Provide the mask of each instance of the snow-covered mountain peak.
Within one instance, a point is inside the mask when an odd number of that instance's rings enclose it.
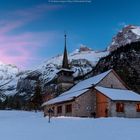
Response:
[[[140,37],[140,26],[128,25],[126,26],[121,30],[124,32],[129,33],[127,32],[132,32],[138,36]]]
[[[0,63],[0,79],[3,80],[11,79],[11,78],[16,76],[18,74],[19,70],[16,66],[9,64]]]
[[[89,47],[82,46],[81,48],[81,45],[79,49],[77,49],[71,53],[68,54],[69,63],[71,67],[74,72],[74,77],[77,77],[85,74],[91,71],[95,65],[96,65],[100,58],[105,56],[108,55],[108,51],[102,52],[104,51],[98,52],[96,52],[91,49],[87,48]],[[46,61],[41,65],[38,68],[38,69],[42,74],[42,79],[45,79],[46,82],[50,81],[52,79],[56,76],[56,74],[60,68],[61,68],[62,64],[63,55],[57,55],[56,57],[52,57],[52,58]]]
[[[92,51],[94,50],[90,48],[85,45],[81,44],[79,50],[78,48],[79,52],[83,52]]]
[[[90,48],[85,45],[81,44],[79,48],[74,50],[72,53],[72,54],[83,53],[85,52],[86,53],[94,50]]]
[[[14,65],[10,64],[6,64],[0,61],[0,92],[1,90],[0,96],[0,100],[3,101],[6,99],[5,96],[6,95],[10,95],[15,94],[17,82],[18,81],[18,77],[17,79],[19,73],[19,69]]]
[[[92,50],[92,49],[85,46],[80,46],[80,48],[75,50],[71,53],[68,54],[69,62],[70,63],[74,60],[85,59],[93,64],[93,66],[95,66],[98,60],[102,57],[108,55],[108,51],[101,51],[97,52]],[[53,57],[50,59],[44,62],[41,66],[48,65],[52,66],[53,65],[58,66],[58,67],[62,65],[62,63],[63,55],[58,55],[54,57]]]
[[[140,26],[129,25],[125,26],[121,31],[119,31],[115,37],[114,36],[110,45],[107,49],[109,51],[113,51],[120,47],[130,43],[140,41]]]

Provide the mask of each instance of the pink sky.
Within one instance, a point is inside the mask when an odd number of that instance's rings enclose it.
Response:
[[[44,5],[39,5],[29,8],[25,9],[21,9],[8,13],[10,18],[4,19],[0,21],[0,61],[10,64],[14,64],[21,68],[25,68],[30,66],[28,65],[32,65],[32,61],[39,61],[42,59],[41,58],[36,56],[37,53],[39,49],[41,49],[44,44],[46,44],[46,46],[49,46],[49,40],[52,40],[55,36],[57,34],[55,31],[47,32],[33,32],[25,31],[18,33],[15,32],[16,30],[21,28],[26,25],[27,25],[31,22],[38,20],[43,14],[48,12],[52,10],[55,10],[60,8],[62,7],[56,6],[50,6],[43,4]],[[13,18],[10,17],[14,16],[13,17]]]

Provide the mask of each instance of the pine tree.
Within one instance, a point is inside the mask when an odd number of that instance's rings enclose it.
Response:
[[[42,98],[41,91],[40,83],[41,82],[37,81],[35,89],[35,91],[32,102],[33,102],[35,111],[40,110],[40,107],[42,102]]]

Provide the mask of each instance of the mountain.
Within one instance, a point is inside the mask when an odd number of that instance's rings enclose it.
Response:
[[[113,51],[122,46],[126,46],[124,45],[134,42],[140,41],[140,26],[126,25],[128,26],[125,26],[122,30],[118,32],[116,36],[114,37],[113,38],[111,43],[107,49],[107,50],[111,52],[112,51]]]
[[[16,96],[21,98],[27,100],[31,99],[34,95],[35,91],[35,88],[39,79],[40,83],[41,86],[43,92],[44,90],[45,92],[45,85],[54,79],[57,75],[57,73],[60,69],[62,65],[62,63],[63,55],[57,55],[57,56],[50,59],[46,61],[39,66],[37,68],[26,73],[26,76],[22,76],[18,81],[17,85],[17,89]],[[81,46],[81,47],[68,55],[69,61],[71,68],[74,72],[73,76],[76,78],[84,75],[92,71],[92,70],[100,59],[101,58],[107,55],[108,55],[109,52],[105,51],[102,51],[98,52],[88,48],[84,46]]]
[[[74,51],[68,55],[70,67],[74,72],[74,79],[78,81],[89,77],[112,68],[117,72],[126,83],[129,87],[136,91],[140,92],[140,64],[139,66],[140,58],[140,42],[139,44],[140,38],[140,27],[130,25],[125,27],[114,37],[112,42],[110,46],[108,47],[107,51],[95,51],[85,46],[82,46]],[[40,84],[42,91],[45,91],[45,85],[50,83],[56,78],[57,74],[61,67],[62,63],[63,55],[58,55],[54,57],[47,60],[35,69],[26,71],[19,71],[17,67],[12,65],[7,65],[0,62],[0,80],[1,78],[0,87],[0,98],[2,102],[8,97],[12,96],[12,101],[10,98],[10,102],[15,104],[15,102],[19,102],[20,98],[24,104],[29,102],[27,101],[32,99],[35,93],[36,87],[38,83]],[[18,106],[19,103],[15,105]]]
[[[84,46],[83,46],[79,48],[81,49],[76,49],[74,52],[70,53],[68,57],[69,59],[69,64],[71,65],[71,69],[74,71],[74,77],[78,77],[79,76],[84,75],[92,70],[95,65],[96,65],[100,58],[104,57],[104,56],[108,55],[109,52],[105,51],[99,51],[101,52],[93,51],[93,50],[88,48]],[[55,76],[58,70],[61,68],[62,64],[63,55],[59,55],[57,56],[52,58],[46,61],[41,65],[37,68],[42,74],[47,81],[47,82],[53,79]]]
[[[125,83],[133,90],[140,93],[140,41],[138,42],[134,42],[126,45],[122,47],[120,47],[116,50],[115,50],[109,54],[109,55],[105,57],[100,59],[100,60],[96,66],[93,71],[94,76],[95,75],[99,73],[103,72],[110,69],[114,69]]]
[[[14,93],[16,89],[16,85],[17,81],[16,79],[18,72],[19,74],[19,70],[16,66],[9,64],[5,64],[1,62],[0,63],[0,98],[1,100],[5,100],[6,97],[4,96],[7,96],[9,94],[13,94],[13,91]]]
[[[3,82],[4,83],[6,81],[8,81],[14,78],[19,71],[19,70],[16,66],[9,64],[5,64],[1,62],[0,63],[0,82],[1,80],[0,84],[1,86]]]

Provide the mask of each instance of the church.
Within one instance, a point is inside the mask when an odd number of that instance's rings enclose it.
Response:
[[[51,90],[47,90],[47,94],[46,99],[42,105],[44,109],[44,114],[48,116],[48,110],[50,109],[54,110],[52,115],[56,117],[59,116],[85,117],[118,117],[139,118],[140,116],[140,95],[137,93],[129,89],[129,88],[121,79],[113,69],[111,69],[105,72],[76,83],[74,83],[73,71],[71,70],[69,65],[67,52],[66,41],[66,34],[65,36],[65,42],[63,60],[62,64],[62,68],[58,71],[57,76],[57,78],[55,79],[57,87],[55,91],[51,93],[50,91]]]

